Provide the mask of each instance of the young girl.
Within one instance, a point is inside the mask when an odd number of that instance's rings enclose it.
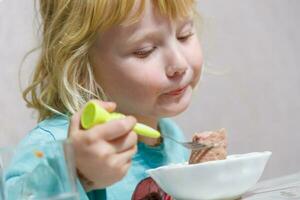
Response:
[[[135,134],[132,129],[137,120],[158,130],[164,135],[169,135],[179,140],[183,140],[183,134],[171,120],[166,118],[174,116],[185,110],[191,101],[192,91],[200,77],[202,62],[202,53],[196,33],[194,20],[196,16],[196,2],[192,0],[144,0],[140,1],[128,0],[71,0],[40,0],[40,7],[42,26],[42,35],[41,54],[34,74],[32,83],[24,92],[24,96],[29,106],[37,110],[39,114],[39,125],[23,140],[22,145],[35,141],[39,142],[71,138],[74,147],[77,172],[80,180],[78,187],[81,199],[96,199],[123,200],[131,199],[137,184],[147,177],[146,170],[171,163],[187,161],[187,151],[169,140],[144,138]],[[97,99],[96,101],[111,112],[115,110],[129,116],[124,119],[116,120],[104,124],[97,125],[88,130],[82,130],[80,124],[81,110],[85,103],[93,99]],[[15,168],[16,174],[6,181],[11,185],[22,182],[22,175],[34,167],[34,163],[23,170],[16,163]]]

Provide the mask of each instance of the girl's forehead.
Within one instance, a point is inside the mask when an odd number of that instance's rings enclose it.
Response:
[[[171,0],[160,0],[162,1],[154,0],[138,0],[134,2],[131,10],[129,11],[127,16],[122,20],[121,25],[126,26],[141,22],[145,18],[150,17],[159,19],[162,19],[176,22],[184,20],[187,18],[192,18],[195,13],[195,2],[190,0],[179,0],[175,1]]]
[[[191,20],[195,13],[193,1],[185,0],[176,0],[178,1],[170,0],[161,1],[155,0],[136,0],[124,18],[117,23],[112,24],[112,25],[107,27],[107,29],[99,32],[100,33],[97,38],[98,42],[100,42],[106,38],[111,38],[126,37],[134,32],[138,32],[142,29],[154,28],[159,29],[159,26],[173,26],[174,24],[177,26],[186,21]],[[124,4],[121,2],[127,2],[126,0],[124,1],[119,1],[120,4]],[[175,4],[179,2],[179,5]]]
[[[127,23],[113,26],[102,33],[99,39],[100,41],[114,38],[114,41],[126,41],[126,45],[127,44],[135,43],[141,39],[147,36],[149,38],[153,36],[159,32],[163,32],[166,34],[170,32],[176,31],[184,25],[189,23],[193,24],[190,15],[185,18],[175,19],[171,19],[165,15],[161,14],[161,13],[156,11],[155,8],[150,8],[152,9],[145,8],[144,13],[140,16],[136,22],[132,23]]]

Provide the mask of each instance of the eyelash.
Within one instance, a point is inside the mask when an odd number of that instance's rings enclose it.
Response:
[[[157,47],[154,47],[149,50],[143,50],[143,49],[135,51],[134,54],[136,57],[141,58],[145,58],[149,56],[156,48]],[[191,32],[189,33],[188,34],[177,38],[178,40],[183,42],[187,41],[190,37],[194,35],[195,34]]]
[[[194,33],[192,32],[189,33],[183,36],[181,36],[177,38],[178,40],[183,42],[190,38],[190,37],[194,35]]]
[[[149,50],[143,50],[143,49],[135,51],[134,54],[136,57],[141,58],[145,58],[149,56],[156,48],[157,47],[153,47]]]

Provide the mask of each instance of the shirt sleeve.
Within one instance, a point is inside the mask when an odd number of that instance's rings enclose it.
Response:
[[[63,182],[66,181],[65,178],[64,173],[59,174],[54,171],[55,167],[60,163],[58,162],[63,162],[63,156],[59,156],[43,158],[40,158],[34,155],[33,149],[27,148],[31,144],[43,142],[52,142],[56,140],[54,136],[51,132],[38,127],[33,130],[24,138],[20,144],[16,149],[14,155],[10,155],[12,156],[10,165],[8,167],[4,176],[5,182],[5,190],[6,194],[8,200],[23,199],[32,198],[30,197],[38,198],[42,198],[48,196],[52,196],[58,194],[65,189],[63,187]],[[87,200],[89,199],[82,186],[77,179],[77,189],[80,195],[80,200]],[[48,149],[52,155],[60,152],[56,149]]]

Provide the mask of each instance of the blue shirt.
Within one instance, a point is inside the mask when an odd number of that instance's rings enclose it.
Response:
[[[77,180],[77,189],[80,195],[80,200],[100,200],[104,199],[113,200],[130,200],[133,192],[138,182],[147,177],[146,170],[151,169],[171,163],[177,163],[186,161],[188,157],[188,151],[182,147],[169,140],[164,140],[161,145],[153,147],[148,146],[140,142],[138,144],[138,150],[132,159],[132,164],[126,176],[122,180],[103,190],[95,190],[88,193],[85,192],[80,182]],[[28,156],[28,152],[18,152],[12,166],[6,175],[6,183],[9,187],[8,192],[16,194],[9,196],[13,197],[9,199],[18,199],[17,196],[21,189],[22,185],[29,182],[32,187],[39,187],[32,190],[36,192],[46,192],[50,193],[56,191],[59,185],[56,179],[49,173],[44,173],[47,171],[47,167],[39,170],[39,161],[35,160],[33,156]],[[67,138],[69,121],[66,117],[56,115],[43,121],[22,140],[20,146],[24,146],[33,143],[60,140]],[[162,134],[167,134],[179,140],[184,140],[184,136],[180,130],[172,120],[165,118],[159,120],[159,127]],[[32,183],[33,180],[40,181],[45,179],[49,181],[43,184]],[[30,173],[34,170],[34,173]]]

